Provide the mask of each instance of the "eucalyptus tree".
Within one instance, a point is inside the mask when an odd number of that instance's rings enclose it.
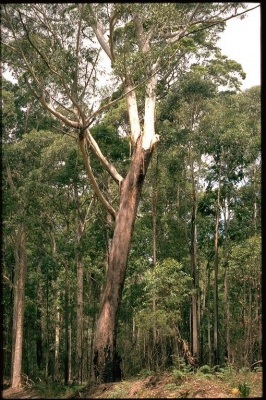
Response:
[[[228,299],[231,305],[231,312],[234,316],[229,320],[230,338],[230,361],[248,367],[257,360],[261,359],[262,337],[262,302],[261,277],[262,273],[261,268],[261,235],[255,235],[236,243],[231,244],[229,261],[228,276],[229,288]],[[236,288],[236,282],[241,282],[241,285],[238,283]]]
[[[214,356],[217,364],[220,358],[219,327],[218,283],[220,259],[222,255],[219,249],[222,242],[223,254],[224,278],[224,303],[226,319],[226,350],[227,356],[230,360],[230,333],[229,324],[230,314],[228,296],[228,272],[230,236],[233,237],[233,230],[231,225],[234,221],[234,202],[238,203],[239,194],[242,190],[241,186],[245,185],[245,181],[248,177],[250,184],[254,187],[253,177],[249,178],[249,169],[253,170],[255,164],[259,165],[260,155],[259,144],[260,104],[253,91],[252,102],[246,99],[246,93],[220,93],[218,97],[209,102],[206,113],[201,120],[199,129],[201,133],[202,145],[209,158],[209,171],[206,176],[207,187],[205,201],[209,198],[212,202],[211,210],[215,216],[214,243]],[[254,119],[250,129],[249,118]],[[243,107],[248,101],[249,106]],[[251,218],[251,225],[255,225]]]
[[[160,137],[155,132],[157,86],[167,87],[180,76],[193,54],[199,60],[201,56],[210,56],[215,47],[218,35],[225,27],[225,20],[236,16],[248,6],[244,3],[135,3],[39,4],[5,4],[2,9],[2,40],[4,48],[3,61],[8,64],[16,76],[20,76],[31,93],[51,114],[74,132],[85,164],[86,171],[97,196],[112,217],[113,235],[109,253],[107,275],[95,334],[94,351],[95,378],[99,381],[112,381],[114,377],[117,321],[131,240],[136,214],[147,169],[155,146]],[[90,129],[96,117],[100,118],[106,109],[119,101],[122,97],[126,99],[130,138],[132,150],[130,166],[124,175],[120,174],[115,165],[104,156]],[[117,186],[117,205],[109,199],[99,185],[91,167],[90,158],[92,152],[110,175]],[[108,85],[110,99],[117,88],[122,86],[122,95],[99,107],[99,80],[104,78],[100,74],[102,70],[111,78]],[[100,64],[101,49],[104,53],[104,62]],[[136,89],[141,85],[142,89],[139,96]]]
[[[28,146],[30,139],[26,136],[24,142],[21,138],[25,121],[25,112],[23,112],[23,106],[25,99],[25,92],[20,91],[18,87],[7,81],[3,78],[1,82],[2,86],[3,100],[2,104],[3,108],[2,119],[3,134],[2,139],[3,161],[3,182],[4,192],[3,199],[4,221],[3,228],[6,239],[4,249],[5,255],[4,259],[9,261],[11,248],[14,253],[13,265],[5,262],[5,271],[6,281],[10,283],[12,295],[10,305],[13,305],[12,361],[10,359],[11,371],[11,382],[12,386],[20,385],[23,356],[24,328],[25,294],[25,290],[27,271],[30,235],[31,229],[34,229],[34,214],[32,205],[34,196],[30,195],[32,179],[34,181],[34,171],[37,165],[36,160],[39,160],[39,154],[36,159],[36,146],[29,152],[32,143]],[[36,123],[33,113],[31,118],[27,123],[28,128],[32,128]],[[48,143],[50,139],[45,136],[42,139],[42,145]],[[4,360],[8,363],[8,357],[6,352]],[[8,326],[5,334],[9,337]],[[39,121],[43,121],[41,117]]]
[[[201,310],[201,303],[199,299],[199,292],[200,276],[197,245],[198,241],[198,217],[197,213],[198,203],[198,197],[204,189],[204,180],[207,166],[204,167],[204,150],[200,143],[204,140],[204,132],[199,132],[199,128],[201,120],[208,111],[208,102],[213,98],[218,97],[218,85],[225,84],[238,90],[240,86],[240,81],[236,74],[244,79],[245,75],[240,64],[232,60],[225,59],[218,51],[216,56],[209,60],[203,60],[202,65],[192,64],[190,71],[182,76],[177,83],[174,84],[165,99],[160,105],[160,123],[157,124],[162,131],[168,130],[168,137],[170,129],[175,136],[180,150],[182,147],[183,157],[178,156],[179,164],[183,160],[183,173],[184,177],[182,181],[178,183],[178,189],[182,188],[185,193],[184,200],[185,213],[183,223],[178,223],[183,225],[187,245],[190,256],[190,261],[191,275],[193,279],[193,286],[191,308],[191,348],[193,356],[200,361],[199,346],[199,329]]]

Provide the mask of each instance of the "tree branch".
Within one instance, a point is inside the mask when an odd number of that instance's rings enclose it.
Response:
[[[101,151],[97,143],[93,137],[88,129],[87,128],[84,132],[84,136],[92,149],[94,153],[97,157],[106,170],[112,177],[115,181],[116,183],[120,185],[123,180],[123,177],[119,174],[114,166],[108,162],[108,161],[104,156]]]
[[[104,197],[101,191],[93,174],[90,163],[89,157],[86,151],[85,144],[85,138],[84,138],[80,140],[79,141],[79,145],[83,158],[85,165],[86,171],[89,179],[92,185],[97,196],[101,202],[107,210],[113,217],[115,220],[116,216],[116,212],[112,206],[110,204]]]
[[[115,60],[114,49],[113,33],[115,24],[119,15],[119,12],[115,11],[110,20],[110,38],[109,36],[110,42],[110,50],[113,62]]]
[[[93,19],[93,22],[92,27],[95,34],[102,48],[105,52],[111,61],[114,61],[110,48],[105,38],[104,39],[104,34],[101,27],[99,25],[97,21],[97,19],[93,10],[92,4],[91,3],[87,3],[89,9]]]
[[[79,58],[80,38],[82,21],[84,6],[84,4],[79,2],[78,7],[81,7],[80,13],[80,17],[77,32],[76,46],[75,53],[75,74],[71,92],[72,96],[77,96],[78,75],[78,70]]]
[[[191,23],[190,22],[190,26],[200,23],[209,23],[209,25],[186,33],[187,34],[183,33],[181,38],[180,33],[176,33],[176,37],[177,36],[175,40],[171,41],[171,43],[174,43],[184,37],[188,36],[192,34],[200,31],[205,30],[211,27],[222,23],[233,18],[235,18],[255,9],[261,6],[259,5],[249,9],[237,14],[234,14],[226,18],[223,18],[216,21],[214,21],[211,19],[218,16],[214,16],[209,19],[204,21],[202,20],[198,20]],[[184,32],[184,29],[181,31]]]

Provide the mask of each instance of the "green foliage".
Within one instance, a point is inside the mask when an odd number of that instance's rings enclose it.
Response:
[[[174,369],[173,368],[172,373],[175,379],[179,380],[183,380],[186,379],[187,376],[195,374],[194,373],[193,368],[191,366],[187,366],[183,368],[181,369],[183,370],[178,369]]]
[[[211,371],[211,367],[208,365],[205,365],[201,366],[198,370],[198,372],[200,372],[204,374],[209,374]]]
[[[154,371],[147,369],[142,369],[138,374],[139,377],[142,378],[146,378],[146,377],[154,375],[155,373]]]
[[[158,262],[154,268],[150,268],[143,274],[143,294],[142,309],[137,312],[136,319],[136,324],[143,330],[149,330],[155,325],[162,335],[169,335],[172,331],[172,322],[180,319],[181,304],[189,298],[191,278],[183,270],[182,265],[175,260],[170,258],[160,262]],[[152,299],[155,299],[156,303],[156,310],[152,312]]]
[[[250,391],[250,386],[245,382],[243,383],[239,383],[238,387],[240,394],[240,396],[238,397],[245,398],[249,397]]]
[[[50,399],[48,398],[61,399],[68,398],[74,395],[78,392],[81,392],[83,388],[84,390],[85,385],[78,385],[72,384],[68,385],[64,385],[57,382],[51,382],[47,383],[38,383],[34,385],[34,387],[38,392],[42,398],[45,398]]]
[[[184,357],[181,357],[177,355],[176,355],[174,356],[173,357],[173,365],[172,372],[175,379],[181,379],[181,380],[185,379],[187,375],[195,374],[192,366],[191,365],[187,365],[184,359]]]
[[[174,378],[178,380],[182,380],[186,378],[186,374],[187,375],[185,371],[173,369],[172,371]]]
[[[243,3],[202,3],[197,13],[201,20],[188,27],[188,35],[176,40],[173,35],[177,28],[185,26],[196,3],[93,3],[79,4],[4,4],[2,16],[2,31],[3,59],[17,79],[15,86],[3,79],[3,177],[4,247],[4,332],[7,364],[11,364],[12,314],[12,287],[14,267],[16,260],[16,229],[22,221],[27,228],[28,275],[26,284],[25,325],[24,344],[26,348],[23,366],[33,373],[54,373],[56,311],[60,310],[60,374],[63,375],[64,342],[65,270],[69,268],[69,313],[71,324],[73,365],[75,347],[76,273],[77,256],[82,254],[84,261],[84,334],[87,346],[84,350],[84,372],[90,363],[91,347],[99,301],[105,278],[107,239],[112,236],[112,228],[106,225],[106,214],[94,199],[88,216],[85,211],[92,200],[92,189],[85,176],[82,158],[78,150],[76,129],[66,129],[44,110],[38,100],[42,96],[51,101],[55,110],[76,123],[73,104],[77,103],[88,121],[94,124],[90,131],[104,154],[125,177],[133,150],[129,141],[129,120],[125,98],[99,115],[94,114],[96,97],[102,107],[123,95],[125,77],[135,84],[148,79],[155,61],[159,67],[156,110],[157,114],[156,131],[161,137],[148,172],[136,223],[119,320],[119,341],[126,371],[141,371],[139,377],[149,376],[156,370],[173,364],[173,376],[182,379],[192,372],[182,358],[171,357],[179,346],[179,337],[185,337],[191,345],[190,328],[191,300],[191,229],[194,222],[197,227],[196,247],[197,252],[198,300],[204,363],[208,363],[207,335],[213,336],[213,240],[217,200],[217,181],[221,183],[221,219],[219,229],[219,332],[223,352],[226,325],[222,297],[224,290],[224,271],[228,272],[228,289],[230,346],[237,364],[242,365],[260,351],[261,274],[260,201],[260,87],[254,87],[242,93],[237,92],[245,74],[238,63],[222,55],[216,45],[218,35],[225,27],[225,22],[211,26],[207,19],[221,11],[220,18],[240,7]],[[109,36],[107,45],[113,44],[112,70],[99,64],[99,48],[93,28],[93,12],[98,23]],[[92,155],[91,164],[102,190],[119,203],[119,196],[103,166]],[[223,368],[204,365],[198,371],[206,376],[229,377],[236,371],[230,366]],[[44,395],[57,396],[66,390],[57,383],[43,388]],[[143,116],[145,89],[144,85],[136,90],[139,115]],[[77,242],[77,221],[86,216],[86,226],[81,242]],[[138,35],[136,16],[142,21],[141,41]],[[44,353],[35,369],[38,345]],[[231,90],[219,94],[219,85],[226,85]],[[226,226],[222,213],[229,213],[230,226]],[[111,396],[120,397],[126,393],[124,388]],[[195,222],[191,218],[193,205],[197,210]],[[108,88],[99,88],[107,75]],[[153,266],[152,257],[155,249],[158,262]],[[197,58],[197,64],[190,65],[192,55]],[[196,201],[192,194],[193,183],[196,188]],[[245,349],[245,355],[241,358],[239,348]],[[36,96],[34,101],[29,86]],[[13,191],[9,172],[15,187]],[[245,337],[248,327],[249,339]],[[153,240],[156,236],[156,250]]]
[[[170,391],[174,390],[178,388],[178,387],[179,386],[174,383],[169,383],[165,385],[164,388],[166,390],[170,390]]]
[[[212,373],[214,373],[217,379],[226,380],[231,379],[235,376],[237,372],[237,368],[231,364],[229,362],[225,367],[221,367],[218,365],[213,366],[211,370],[212,370]]]
[[[118,387],[114,390],[109,393],[108,394],[107,398],[125,398],[126,394],[127,395],[131,385],[130,386],[130,382],[122,381],[124,382],[121,382],[119,387]]]

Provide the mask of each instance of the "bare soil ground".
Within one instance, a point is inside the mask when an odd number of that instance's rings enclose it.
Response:
[[[85,388],[75,394],[68,397],[72,399],[85,398],[83,399],[106,398],[236,398],[243,397],[239,394],[233,394],[232,389],[237,388],[239,383],[246,383],[250,388],[249,398],[262,398],[262,381],[263,377],[261,372],[255,372],[246,374],[236,374],[226,378],[221,378],[215,376],[189,375],[184,378],[180,379],[175,378],[172,373],[166,373],[149,376],[141,379],[133,379],[125,380],[121,382],[101,384],[97,386]],[[37,399],[46,398],[39,394],[37,388],[29,388],[13,389],[9,388],[2,393],[3,398],[10,399],[27,399],[25,398]],[[64,398],[59,395],[55,398]]]
[[[237,388],[239,383],[243,381],[243,377],[236,377],[231,381],[214,378],[208,378],[201,376],[194,375],[188,376],[184,379],[175,379],[172,374],[163,374],[150,376],[146,378],[137,380],[129,380],[117,383],[102,384],[90,390],[85,390],[79,394],[79,398],[236,398],[240,396],[232,394],[232,389]],[[250,391],[249,398],[262,397],[262,373],[254,373],[248,375],[245,381],[250,387]]]
[[[39,393],[35,389],[26,387],[22,387],[20,388],[9,388],[5,390],[2,392],[2,396],[3,398],[12,399],[39,399]]]

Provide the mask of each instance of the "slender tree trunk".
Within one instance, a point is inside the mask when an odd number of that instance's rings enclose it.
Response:
[[[257,232],[257,208],[256,191],[256,166],[254,163],[253,180],[253,190],[254,190],[253,194],[254,198],[253,209],[253,223],[254,231],[253,231],[256,236]]]
[[[142,148],[142,142],[140,137],[136,144],[135,151],[133,155],[130,169],[128,174],[122,183],[120,195],[120,206],[116,217],[116,221],[110,252],[106,281],[96,328],[94,344],[94,367],[95,379],[99,382],[110,382],[120,378],[115,376],[118,372],[120,359],[116,352],[116,336],[119,308],[121,301],[128,258],[137,210],[140,198],[143,183],[152,152],[152,148],[145,151]]]
[[[75,361],[76,373],[75,377],[78,383],[82,383],[83,377],[82,377],[83,351],[83,274],[84,268],[83,261],[83,257],[81,253],[78,253],[77,258],[77,315],[76,313],[77,321],[77,325],[76,348],[76,359]]]
[[[45,342],[46,346],[45,347],[45,375],[46,381],[48,380],[49,372],[49,283],[48,272],[46,269],[46,315],[45,334],[46,335]]]
[[[230,338],[230,311],[229,298],[228,279],[228,265],[225,265],[224,287],[224,294],[225,314],[225,331],[226,347],[225,362],[231,362],[231,357]]]
[[[107,212],[106,221],[106,250],[107,248],[106,255],[106,273],[108,269],[110,252],[112,241],[113,232],[112,228],[114,224],[113,223],[113,219],[111,214]],[[111,177],[109,176],[108,175],[107,180],[105,183],[107,196],[107,200],[111,203],[111,199],[112,197],[110,193],[110,187]]]
[[[37,309],[36,313],[37,327],[36,349],[36,361],[39,371],[42,369],[43,365],[43,343],[45,328],[44,323],[44,319],[42,314],[43,298],[43,293],[42,289],[41,280],[38,281],[37,294]],[[37,272],[38,276],[41,276],[41,263],[39,263],[37,268]]]
[[[92,199],[85,213],[84,211],[83,213],[79,198],[77,185],[75,182],[74,187],[74,191],[75,201],[77,209],[77,228],[76,232],[77,254],[77,304],[76,319],[77,317],[76,345],[75,372],[75,378],[78,383],[83,383],[83,355],[84,351],[83,338],[83,329],[84,331],[83,322],[84,284],[84,259],[83,254],[81,248],[82,239],[85,229],[86,222],[86,218],[91,208],[93,200]]]
[[[65,324],[65,342],[64,361],[64,382],[67,386],[69,379],[69,272],[68,259],[66,259],[65,262],[65,308],[64,312]]]
[[[202,281],[202,306],[200,310],[199,327],[199,333],[200,333],[199,337],[200,357],[199,364],[202,364],[204,356],[204,346],[206,339],[205,331],[206,317],[205,318],[206,310],[207,297],[208,287],[208,278],[209,262],[208,260],[206,267],[206,269],[204,273],[204,278]]]
[[[207,303],[208,303],[207,310],[207,327],[208,345],[208,365],[211,365],[212,357],[211,337],[211,324],[210,307],[211,309],[210,298],[210,266],[208,261],[207,266],[207,294],[208,298]]]
[[[219,365],[220,359],[219,353],[218,322],[218,267],[219,263],[218,248],[219,228],[220,210],[220,174],[221,172],[219,170],[219,179],[217,196],[216,213],[215,235],[214,252],[215,250],[214,269],[214,350],[214,361],[216,365]]]
[[[70,315],[70,319],[68,333],[68,342],[69,346],[68,355],[68,381],[71,382],[72,380],[72,328],[71,313]]]
[[[65,268],[65,303],[64,307],[65,331],[65,339],[64,360],[64,381],[65,385],[67,385],[69,381],[69,267],[68,258],[67,254],[68,254],[69,232],[69,221],[67,221],[66,238],[66,245],[67,251],[66,250]],[[69,196],[69,192],[68,191],[68,196]],[[69,197],[68,198],[69,201]]]
[[[158,155],[156,158],[155,186],[155,191],[153,199],[152,210],[152,216],[153,236],[153,268],[157,267],[156,266],[157,260],[157,216],[158,194]],[[157,330],[156,323],[154,323],[153,330],[153,351],[154,359],[156,360],[156,364],[155,371],[157,371],[158,365],[158,351],[156,351],[157,339],[158,341],[157,334]],[[152,310],[155,317],[156,311],[156,299],[154,294],[152,301]]]
[[[197,197],[195,180],[194,171],[194,165],[192,153],[191,143],[189,143],[189,158],[190,172],[192,188],[192,204],[191,227],[191,238],[190,247],[191,269],[191,273],[193,285],[192,298],[192,353],[194,358],[198,359],[198,304],[198,289],[197,266],[197,229],[196,225],[197,207]]]
[[[13,327],[12,358],[12,366],[11,385],[13,388],[21,386],[22,361],[23,339],[23,326],[24,318],[25,296],[25,287],[27,263],[26,256],[26,234],[25,227],[22,223],[18,228],[15,239],[16,243],[15,254],[15,262],[14,285],[14,300],[13,323]]]
[[[230,338],[230,309],[229,298],[228,275],[228,268],[229,262],[228,257],[229,259],[228,252],[228,244],[229,240],[228,233],[230,221],[230,217],[229,198],[226,199],[225,208],[224,222],[225,230],[224,253],[224,264],[225,268],[224,275],[224,297],[225,319],[225,335],[226,347],[225,362],[230,362],[231,357]]]
[[[59,355],[60,335],[60,309],[59,304],[58,304],[56,308],[56,316],[55,335],[55,347],[54,374],[54,381],[58,382],[59,380]],[[60,295],[60,290],[58,290],[57,295],[57,299],[58,303],[59,303]]]

